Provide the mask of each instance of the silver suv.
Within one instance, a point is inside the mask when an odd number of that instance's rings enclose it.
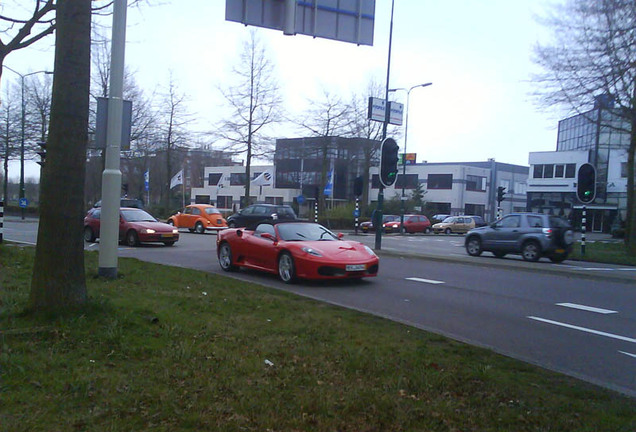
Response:
[[[466,234],[465,247],[468,254],[474,256],[479,256],[482,252],[487,251],[500,258],[508,254],[519,254],[527,261],[536,261],[542,257],[547,257],[554,262],[561,262],[566,259],[572,249],[574,241],[574,231],[568,222],[561,218],[545,214],[533,213],[514,213],[506,216],[488,226],[472,229]]]

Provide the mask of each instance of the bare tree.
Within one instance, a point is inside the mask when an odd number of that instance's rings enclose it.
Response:
[[[175,155],[177,151],[187,148],[190,140],[190,133],[187,127],[192,121],[191,116],[187,109],[187,95],[180,93],[171,74],[167,91],[163,96],[163,100],[159,111],[158,128],[160,135],[158,142],[159,142],[165,155],[166,178],[165,182],[164,205],[166,211],[170,211],[171,205],[172,190],[169,187],[169,183],[172,176],[183,167],[175,168]]]
[[[20,119],[17,114],[20,111],[14,106],[15,100],[10,96],[13,87],[7,85],[6,90],[5,102],[0,107],[0,139],[2,143],[3,175],[3,196],[5,200],[8,198],[8,166],[9,160],[18,155],[19,149],[13,144],[19,142],[20,136]]]
[[[249,40],[244,44],[239,63],[233,70],[238,80],[237,84],[220,90],[231,108],[230,117],[222,122],[218,130],[218,135],[230,143],[230,150],[238,154],[245,153],[245,193],[243,205],[248,205],[250,200],[251,161],[253,157],[261,157],[271,152],[273,140],[265,135],[267,127],[282,120],[282,99],[278,84],[274,77],[274,67],[255,31],[251,31]]]
[[[32,136],[30,137],[33,142],[31,146],[32,149],[38,149],[37,142],[45,142],[48,132],[52,93],[52,80],[49,74],[41,76],[32,76],[26,86],[28,98],[27,105],[29,116],[30,129],[32,129]]]
[[[597,96],[608,95],[616,102],[612,113],[622,118],[627,126],[624,131],[631,134],[628,156],[627,195],[627,230],[626,241],[630,255],[636,255],[636,203],[634,195],[634,156],[636,148],[636,3],[632,0],[568,0],[565,4],[557,6],[542,22],[554,32],[554,43],[536,46],[536,63],[544,69],[544,73],[536,77],[543,103],[550,105],[562,105],[580,114],[589,109]],[[622,127],[613,124],[606,127]]]
[[[89,106],[91,23],[91,0],[58,0],[56,10],[56,34],[55,61],[50,126],[47,144],[47,160],[41,172],[40,192],[41,196],[39,227],[29,303],[31,310],[60,310],[83,305],[87,299],[84,260],[84,242],[81,228],[84,215],[84,199],[83,195]]]

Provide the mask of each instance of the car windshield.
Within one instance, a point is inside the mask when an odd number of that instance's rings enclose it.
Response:
[[[122,209],[121,212],[124,219],[128,222],[156,222],[157,220],[152,216],[144,210],[136,209]]]
[[[453,217],[448,217],[446,218],[441,222],[446,223],[451,223],[455,222],[455,218]]]
[[[338,240],[338,237],[326,228],[321,225],[314,223],[286,223],[277,225],[279,236],[281,240],[290,241],[327,241]]]
[[[399,220],[399,216],[393,215],[385,215],[383,219],[383,221],[384,223],[391,222],[398,220]]]

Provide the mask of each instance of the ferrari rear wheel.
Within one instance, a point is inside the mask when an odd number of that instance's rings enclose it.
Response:
[[[220,266],[223,270],[228,272],[236,270],[236,266],[232,265],[232,254],[230,245],[226,242],[219,247],[218,258]]]
[[[295,266],[292,256],[287,252],[283,252],[280,256],[278,262],[278,270],[280,278],[283,282],[289,284],[294,283],[296,279],[296,275]]]

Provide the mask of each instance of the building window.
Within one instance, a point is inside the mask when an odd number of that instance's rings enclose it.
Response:
[[[470,204],[466,203],[465,206],[465,214],[468,215],[472,215],[484,217],[485,213],[485,205],[477,204]]]
[[[220,173],[210,173],[209,176],[208,180],[208,184],[209,186],[213,186],[218,185],[219,181],[221,180],[222,174]]]
[[[565,169],[565,177],[568,178],[575,178],[576,164],[566,164]]]
[[[265,198],[265,202],[266,204],[283,205],[283,197],[270,197],[266,196]]]
[[[554,177],[557,178],[563,178],[565,169],[564,165],[557,165],[555,166]]]
[[[626,162],[622,162],[621,165],[621,178],[627,178],[628,176],[628,166]]]
[[[429,174],[427,180],[427,189],[452,189],[452,174]]]
[[[533,178],[542,178],[543,176],[543,165],[541,164],[537,164],[533,166]]]
[[[398,174],[395,184],[395,189],[416,189],[418,184],[418,174],[405,174],[407,175]]]
[[[552,164],[545,164],[544,166],[543,173],[543,177],[546,178],[553,178],[554,176],[554,165]]]
[[[218,208],[227,209],[231,209],[232,207],[232,196],[217,196],[217,202],[216,207]]]
[[[479,191],[484,192],[486,189],[486,177],[467,175],[466,180],[466,190],[471,191]]]
[[[235,186],[242,186],[246,184],[245,179],[245,173],[231,173],[230,178],[230,185]]]

